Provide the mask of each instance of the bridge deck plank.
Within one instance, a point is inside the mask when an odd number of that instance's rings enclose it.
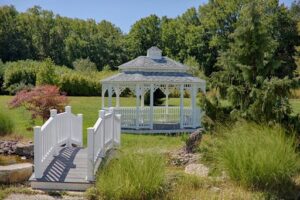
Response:
[[[87,183],[86,177],[87,167],[87,149],[79,147],[61,147],[57,156],[49,156],[48,160],[45,163],[47,167],[44,172],[43,177],[36,180],[39,182],[70,182]]]

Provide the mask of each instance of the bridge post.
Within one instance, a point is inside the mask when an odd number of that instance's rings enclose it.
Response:
[[[118,121],[115,125],[116,127],[115,126],[116,134],[116,145],[119,146],[120,146],[121,142],[121,114],[116,114],[116,117]]]
[[[80,122],[79,123],[80,138],[80,145],[82,148],[83,144],[83,133],[82,132],[83,128],[82,130],[83,122],[83,114],[77,114],[77,118],[78,117]]]
[[[115,138],[116,137],[115,134],[115,126],[114,128],[115,124],[115,114],[114,109],[115,108],[111,107],[110,106],[109,111],[112,115],[111,116],[111,124],[109,130],[111,130],[111,134],[112,132],[111,137],[113,137],[109,139],[112,140],[113,145],[114,144]]]
[[[35,178],[41,178],[43,174],[42,168],[41,163],[42,165],[42,149],[43,147],[41,145],[41,128],[40,126],[36,126],[35,128],[34,126],[34,168]]]
[[[105,141],[105,135],[106,131],[105,122],[103,121],[103,131],[102,138],[100,142],[101,142],[101,149],[104,149]],[[100,110],[99,113],[99,118],[101,118],[103,120],[105,119],[105,115],[106,111],[104,110]],[[104,151],[101,151],[100,154],[101,157],[104,157],[105,153]]]
[[[72,129],[71,126],[72,128],[71,119],[71,106],[67,106],[65,107],[65,111],[67,114],[67,121],[68,125],[67,128],[68,138],[67,143],[67,147],[72,147],[71,140],[71,136],[72,132],[71,134]]]
[[[54,124],[57,124],[57,120],[55,118],[57,114],[57,110],[55,109],[51,109],[50,112],[50,117],[52,117],[54,121]],[[55,132],[54,136],[55,144],[58,144],[58,131],[55,125],[55,129],[54,133]],[[54,148],[53,155],[56,156],[59,154],[58,150],[58,146],[55,146]]]
[[[94,181],[94,129],[92,128],[88,128],[87,131],[88,142],[87,145],[87,180],[90,181]]]

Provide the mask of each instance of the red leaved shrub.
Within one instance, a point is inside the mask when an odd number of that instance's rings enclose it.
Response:
[[[67,105],[68,101],[67,97],[62,93],[60,92],[58,87],[50,85],[44,85],[42,86],[38,86],[32,89],[27,90],[23,90],[17,93],[15,96],[9,104],[11,108],[15,108],[17,107],[24,106],[26,110],[30,111],[33,119],[38,118],[36,117],[41,117],[44,121],[48,119],[50,115],[50,109],[56,109],[60,112],[63,111],[65,106]]]

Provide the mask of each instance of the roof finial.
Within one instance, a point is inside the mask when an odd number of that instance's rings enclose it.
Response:
[[[149,57],[153,59],[161,59],[162,57],[162,52],[158,47],[154,46],[150,48],[147,50],[147,57]]]

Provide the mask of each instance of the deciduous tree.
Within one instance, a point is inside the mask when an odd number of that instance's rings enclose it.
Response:
[[[16,108],[22,106],[31,113],[32,119],[36,119],[37,117],[41,117],[44,121],[48,119],[50,115],[50,109],[57,109],[61,113],[68,102],[68,101],[67,97],[63,94],[60,93],[59,89],[55,86],[47,85],[43,85],[45,86],[38,86],[30,90],[23,90],[17,93],[15,97],[13,98],[9,104],[11,108]]]

